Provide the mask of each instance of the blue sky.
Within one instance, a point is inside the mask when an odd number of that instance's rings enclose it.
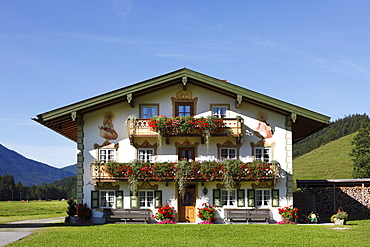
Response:
[[[114,1],[26,0],[2,0],[0,4],[0,104],[1,108],[0,125],[0,144],[18,152],[27,157],[57,167],[62,167],[76,163],[76,144],[31,120],[38,114],[185,67],[216,78],[225,79],[229,82],[329,116],[334,120],[356,113],[369,113],[370,81],[370,1],[360,1],[180,1],[118,0]]]

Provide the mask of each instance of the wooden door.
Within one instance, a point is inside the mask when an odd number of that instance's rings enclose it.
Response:
[[[179,200],[178,213],[178,221],[181,222],[196,222],[196,206],[195,208],[196,200],[196,190],[195,185],[188,185],[187,189],[186,187],[184,198],[182,198],[179,194],[178,196]]]

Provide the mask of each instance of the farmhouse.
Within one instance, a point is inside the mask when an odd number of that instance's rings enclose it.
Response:
[[[225,222],[228,210],[254,210],[267,211],[271,220],[279,221],[278,207],[293,205],[292,156],[292,144],[326,126],[330,118],[320,114],[264,95],[185,68],[38,115],[34,120],[75,142],[78,150],[77,200],[94,208],[93,218],[95,222],[104,220],[103,215],[104,209],[138,209],[147,210],[154,214],[158,206],[166,203],[175,208],[176,222],[200,222],[197,218],[197,209],[206,203],[217,207],[217,223]]]

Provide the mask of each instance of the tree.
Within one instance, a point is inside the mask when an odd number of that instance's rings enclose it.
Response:
[[[355,136],[353,142],[352,140],[352,145],[354,145],[354,147],[351,154],[349,155],[353,156],[353,164],[354,168],[353,175],[354,178],[359,178],[370,177],[370,122],[366,122],[361,126],[363,127],[358,130],[358,132]]]

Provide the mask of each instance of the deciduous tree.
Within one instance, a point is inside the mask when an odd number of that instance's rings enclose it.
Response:
[[[353,156],[353,164],[354,168],[353,175],[354,178],[361,178],[370,177],[370,122],[366,122],[368,123],[363,124],[362,128],[360,128],[358,132],[355,136],[353,142],[352,140],[352,145],[354,145],[354,147],[351,154],[349,155]]]

